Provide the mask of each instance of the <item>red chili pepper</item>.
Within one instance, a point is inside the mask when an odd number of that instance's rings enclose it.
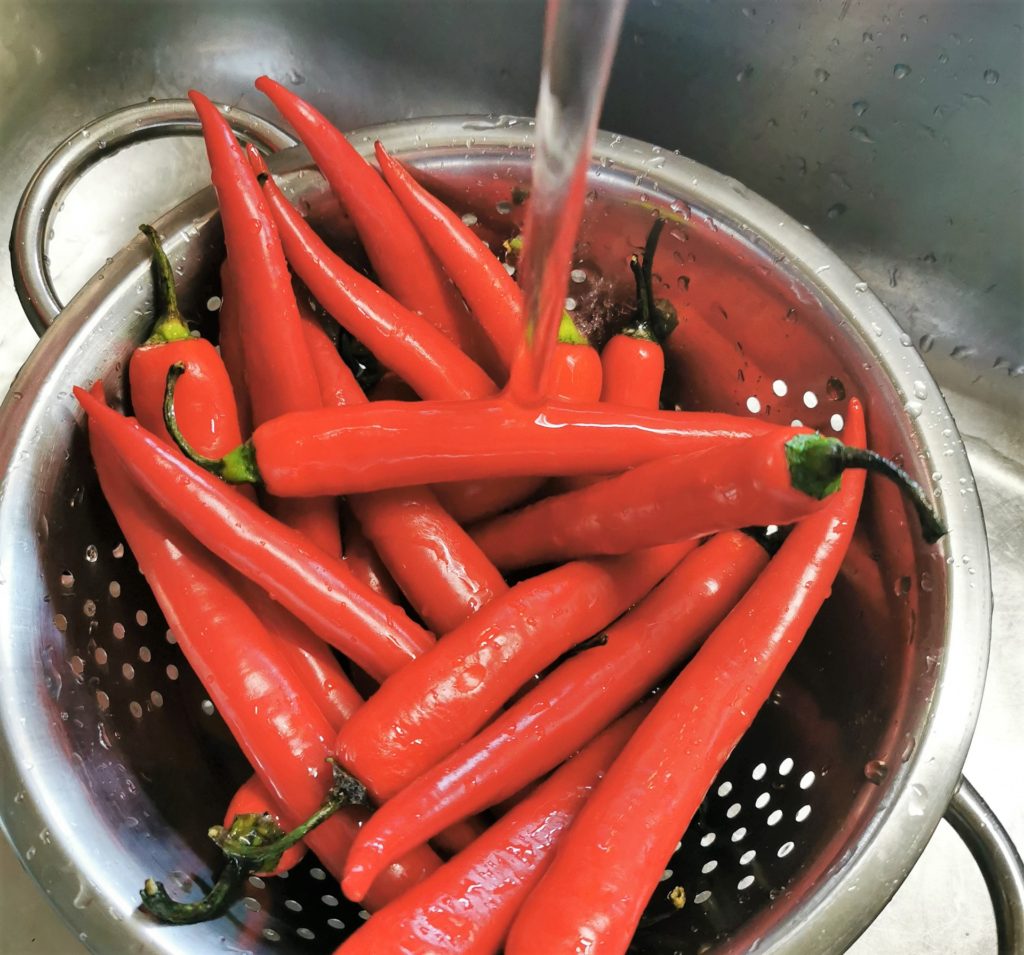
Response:
[[[659,457],[700,450],[719,444],[746,440],[752,436],[782,429],[754,419],[708,413],[642,411],[606,405],[553,402],[529,409],[498,396],[489,400],[441,402],[383,402],[288,415],[258,427],[248,442],[220,460],[204,463],[230,482],[263,482],[271,493],[289,497],[355,493],[394,487],[509,476],[554,476],[621,471]]]
[[[498,951],[518,910],[551,861],[562,837],[649,707],[639,707],[603,732],[545,782],[499,820],[473,844],[416,887],[377,913],[336,950],[336,955],[379,955],[384,952],[403,955],[492,955]],[[542,936],[534,940],[533,953],[549,951]]]
[[[920,509],[926,540],[934,541],[946,531],[934,521],[920,489],[900,468],[877,455],[843,446],[839,441],[800,429],[783,429],[779,432],[690,454],[654,460],[592,486],[545,499],[518,512],[497,518],[473,534],[487,555],[504,570],[582,557],[625,553],[676,540],[698,538],[720,531],[773,524],[784,525],[803,519],[823,507],[827,497],[839,489],[841,472],[849,468],[871,468],[898,482]]]
[[[658,408],[665,369],[664,351],[657,341],[632,334],[617,334],[608,341],[601,353],[603,380],[600,400],[606,403],[644,408],[653,410]]]
[[[557,859],[521,910],[505,948],[507,955],[535,954],[539,938],[552,952],[625,953],[646,904],[678,842],[717,773],[770,694],[829,592],[851,539],[863,491],[864,475],[853,473],[826,509],[798,524],[755,583],[666,692],[613,765],[561,845]],[[863,446],[863,420],[859,402],[850,401],[848,437],[852,444]]]
[[[91,417],[90,444],[104,494],[184,654],[289,826],[311,815],[322,802],[332,776],[326,763],[332,729],[294,671],[279,642],[271,636],[224,575],[219,564],[134,484],[105,428],[95,426],[104,416]],[[342,860],[368,813],[354,809],[340,811],[306,836],[306,841],[340,880]],[[381,906],[429,873],[438,863],[436,856],[424,849],[414,853],[376,882],[366,905]],[[121,418],[92,396],[76,388],[79,399],[93,409]]]
[[[461,293],[475,318],[484,328],[496,348],[506,371],[511,367],[522,338],[522,292],[490,250],[455,213],[424,189],[398,161],[389,155],[379,141],[375,145],[376,155],[384,178],[408,215]]]
[[[744,533],[728,533],[717,536],[684,559],[638,606],[607,629],[602,642],[569,658],[526,695],[473,738],[382,805],[361,832],[346,862],[346,884],[358,887],[375,878],[388,862],[428,839],[451,822],[500,803],[549,771],[622,713],[682,661],[729,612],[767,562],[765,551]]]
[[[244,354],[238,304],[238,296],[229,262],[226,258],[220,269],[221,285],[221,306],[219,312],[219,352],[230,379],[242,435],[248,437],[253,429],[251,400],[245,379],[244,364]]]
[[[372,544],[363,532],[358,521],[348,508],[344,508],[342,523],[345,550],[344,557],[354,576],[382,596],[394,603],[399,603],[402,598],[400,591]]]
[[[545,481],[536,477],[521,477],[515,478],[473,480],[436,484],[433,489],[440,503],[453,519],[462,525],[469,525],[502,512],[531,498]]]
[[[550,392],[552,399],[585,403],[595,403],[601,399],[602,383],[602,363],[598,352],[588,344],[570,344],[561,342],[557,345],[552,359]]]
[[[188,93],[200,118],[232,267],[241,274],[233,287],[237,295],[237,321],[241,323],[245,370],[256,425],[285,413],[319,408],[321,404],[312,364],[304,339],[290,276],[274,223],[266,208],[258,182],[223,115],[211,101],[195,90]],[[283,521],[301,531],[328,553],[341,554],[337,507],[334,500],[271,502],[271,509]]]
[[[186,405],[185,425],[203,453],[216,455],[239,440],[240,428],[228,373],[220,357],[208,341],[191,335],[179,311],[172,270],[155,231],[149,226],[141,227],[153,247],[154,299],[157,316],[150,339],[133,352],[129,365],[129,377],[133,407],[139,423],[171,448],[175,447],[163,420],[163,393],[169,368],[180,360],[194,371]],[[362,701],[328,648],[303,625],[253,585],[240,581],[239,586],[267,629],[280,641],[298,675],[306,683],[309,693],[336,730]]]
[[[355,270],[329,249],[282,194],[271,177],[263,179],[264,195],[279,229],[286,254],[297,274],[328,313],[375,355],[382,364],[396,373],[422,397],[460,399],[479,397],[494,393],[496,387],[487,374],[455,344],[426,320],[407,309],[376,284]]]
[[[467,316],[455,290],[396,199],[377,173],[355,149],[343,134],[312,106],[266,75],[255,82],[255,87],[268,96],[284,117],[294,128],[327,180],[332,191],[352,219],[375,272],[384,288],[408,309],[418,312],[452,341],[461,343]]]
[[[649,590],[693,547],[689,544],[676,544],[624,558],[568,564],[525,581],[488,605],[412,663],[390,677],[341,730],[337,742],[337,758],[381,800],[388,798],[470,738],[522,684],[568,649],[599,631]]]
[[[261,586],[304,623],[374,677],[382,678],[433,644],[431,636],[395,607],[355,579],[342,560],[320,551],[301,534],[287,527],[148,434],[136,423],[109,410],[79,388],[74,392],[87,412],[93,429],[108,438],[134,479],[190,533],[232,567]]]
[[[430,628],[439,633],[447,633],[496,596],[508,590],[500,573],[484,556],[470,536],[443,509],[432,492],[426,488],[405,488],[364,495],[351,495],[348,503],[366,535],[415,610]],[[366,403],[365,395],[321,328],[317,326],[307,332],[315,341],[317,363],[326,406],[329,398],[334,405]]]
[[[235,817],[245,814],[268,814],[280,825],[284,826],[272,798],[258,776],[254,775],[241,785],[232,799],[225,814],[225,827],[229,827]],[[302,861],[306,852],[305,844],[300,842],[286,851],[272,872],[260,872],[256,875],[266,876],[277,875],[290,870]]]

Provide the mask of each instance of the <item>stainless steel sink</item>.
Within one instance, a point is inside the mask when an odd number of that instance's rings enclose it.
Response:
[[[989,528],[996,607],[989,686],[966,770],[1019,844],[1024,843],[1024,806],[1011,768],[1021,763],[1020,723],[1024,716],[1024,651],[1020,643],[1024,509],[1024,439],[1020,428],[1024,366],[1022,18],[1024,10],[1015,0],[866,2],[644,0],[630,5],[602,122],[604,128],[676,149],[734,177],[800,219],[842,255],[880,296],[920,349],[943,389],[967,442]],[[346,128],[406,117],[458,113],[531,113],[536,93],[543,5],[535,0],[388,0],[172,2],[168,0],[0,0],[0,225],[8,234],[15,204],[29,175],[60,139],[101,113],[151,97],[178,96],[197,85],[216,98],[274,117],[250,81],[264,71],[290,84]],[[207,182],[205,159],[196,141],[166,140],[138,145],[96,165],[68,195],[54,219],[49,254],[58,292],[66,299],[147,220]],[[993,952],[994,930],[983,885],[964,848],[943,827],[890,907],[853,949],[860,952]],[[79,949],[4,848],[0,912],[9,951],[71,952]],[[15,295],[6,250],[0,276],[0,394],[36,340]]]

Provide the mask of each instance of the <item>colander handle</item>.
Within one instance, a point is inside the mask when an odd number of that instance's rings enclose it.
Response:
[[[1024,864],[1008,833],[978,792],[965,777],[962,777],[946,811],[945,817],[966,845],[980,868],[991,898],[995,914],[999,955],[1017,955],[1024,952]]]
[[[50,276],[47,251],[50,219],[61,198],[89,167],[129,145],[161,137],[200,134],[200,127],[192,104],[186,99],[154,100],[120,109],[98,119],[74,132],[55,148],[35,172],[22,195],[14,219],[11,241],[11,260],[15,288],[29,321],[41,336],[64,308]],[[241,138],[272,153],[296,145],[294,138],[272,123],[256,115],[234,107],[222,107],[231,126]]]

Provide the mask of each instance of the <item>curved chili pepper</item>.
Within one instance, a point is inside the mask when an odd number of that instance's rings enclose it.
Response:
[[[693,545],[674,544],[625,558],[571,563],[521,583],[474,615],[415,661],[393,674],[339,732],[335,751],[339,759],[380,800],[389,798],[472,736],[523,683],[571,647],[594,635],[641,597],[675,565]]]
[[[410,311],[373,282],[355,270],[329,249],[282,194],[270,176],[263,179],[264,195],[278,227],[288,260],[306,286],[332,317],[371,351],[382,364],[394,371],[422,397],[461,399],[484,396],[495,392],[496,387],[487,374],[453,342],[422,317]]]
[[[601,359],[597,351],[588,344],[571,344],[559,342],[552,357],[550,394],[552,399],[585,403],[595,403],[601,399],[603,369]]]
[[[485,604],[508,589],[500,573],[458,523],[447,514],[428,488],[404,488],[350,496],[348,504],[377,553],[416,611],[429,627],[439,633],[447,633]],[[366,397],[321,328],[308,329],[311,340],[319,334],[319,341],[315,342],[317,367],[326,404],[330,400],[337,405],[365,403]]]
[[[785,525],[798,521],[821,508],[825,499],[838,489],[842,468],[870,467],[899,482],[920,507],[926,539],[931,543],[945,532],[923,501],[923,491],[901,470],[886,459],[842,447],[836,440],[794,429],[783,429],[780,433],[765,435],[743,442],[706,449],[695,454],[671,456],[652,461],[591,486],[544,499],[520,511],[494,519],[473,534],[484,551],[500,568],[511,569],[586,556],[619,554],[675,540],[696,538],[720,531],[772,524]]]
[[[398,161],[389,155],[379,140],[375,145],[377,160],[384,178],[425,241],[460,291],[474,317],[483,327],[492,341],[507,372],[511,366],[522,340],[522,291],[487,246],[454,212],[424,189]]]
[[[343,509],[342,528],[344,547],[344,559],[356,578],[393,603],[399,603],[402,598],[401,592],[385,566],[376,550],[364,533],[358,521],[348,507]]]
[[[178,308],[172,270],[155,231],[147,225],[141,228],[153,248],[154,302],[157,317],[149,340],[133,352],[128,368],[133,407],[139,423],[171,448],[175,447],[163,420],[163,393],[168,369],[180,360],[196,371],[185,407],[187,426],[203,453],[220,453],[239,439],[240,427],[228,373],[218,354],[207,341],[190,335]],[[246,581],[240,583],[250,604],[270,632],[279,639],[298,675],[335,729],[363,702],[328,648],[305,627],[255,586]]]
[[[241,431],[245,438],[253,431],[252,407],[244,372],[244,351],[237,291],[229,262],[226,258],[220,269],[221,289],[221,306],[218,313],[219,329],[219,352],[231,383]]]
[[[338,955],[489,955],[499,951],[517,910],[550,863],[561,837],[650,707],[640,707],[603,732],[464,851],[415,888],[381,910],[336,950]],[[541,940],[533,952],[546,951]]]
[[[433,490],[444,509],[461,525],[468,525],[498,514],[531,498],[544,483],[543,479],[528,476],[513,478],[470,480],[433,485]]]
[[[716,537],[686,557],[639,605],[607,629],[604,642],[571,657],[477,735],[382,805],[361,832],[346,861],[346,883],[358,890],[390,861],[452,822],[504,801],[553,768],[611,722],[681,662],[728,613],[767,562],[765,551],[744,533],[727,533]]]
[[[238,816],[246,814],[268,814],[281,826],[281,819],[272,798],[257,775],[253,775],[239,787],[231,801],[225,814],[225,828],[229,828],[232,821]],[[298,843],[287,850],[272,871],[255,873],[261,876],[270,876],[289,871],[301,862],[307,852],[304,843]]]
[[[241,273],[235,283],[237,320],[241,325],[245,369],[255,425],[288,412],[320,408],[321,404],[311,359],[306,348],[290,276],[276,228],[268,212],[257,180],[223,115],[209,99],[194,90],[188,93],[200,119],[223,224],[225,241],[234,269]],[[274,501],[269,504],[278,518],[301,531],[328,553],[341,554],[337,505],[330,499],[314,501]]]
[[[380,679],[431,645],[433,638],[396,607],[356,580],[341,559],[319,551],[301,534],[287,527],[164,445],[134,422],[105,407],[79,388],[74,393],[89,416],[93,429],[109,440],[134,479],[192,535],[233,568],[260,585],[299,619],[374,677]]]
[[[698,450],[784,429],[750,418],[700,412],[647,412],[608,405],[553,402],[529,409],[496,395],[493,399],[443,402],[383,402],[288,415],[258,427],[248,442],[218,460],[201,460],[202,465],[232,483],[263,483],[271,493],[289,497],[355,493],[394,487],[509,476],[555,476],[620,471],[660,457]]]
[[[680,674],[617,759],[562,843],[556,860],[517,917],[505,949],[507,955],[533,955],[540,938],[548,951],[585,951],[598,955],[625,953],[644,908],[678,842],[717,773],[770,694],[831,589],[852,536],[863,492],[864,474],[854,472],[824,510],[799,523],[755,583]],[[852,444],[863,446],[864,430],[860,403],[850,401],[847,435]]]
[[[325,177],[332,191],[352,220],[381,285],[408,309],[418,312],[451,340],[460,344],[468,316],[449,280],[385,182],[340,132],[319,111],[268,76],[262,76],[255,81],[255,87],[267,96],[296,131]]]
[[[219,563],[134,484],[105,428],[95,426],[103,415],[91,417],[90,444],[104,494],[184,654],[289,826],[312,815],[321,804],[329,782],[326,761],[332,729],[292,667],[278,641],[273,638],[223,574]],[[342,861],[368,812],[354,809],[341,811],[305,837],[309,845],[340,880]],[[368,905],[381,906],[437,867],[436,855],[419,849],[375,883]],[[80,400],[123,421],[96,398],[76,388]]]

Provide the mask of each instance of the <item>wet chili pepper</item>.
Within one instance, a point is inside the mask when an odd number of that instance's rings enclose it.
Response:
[[[517,585],[439,641],[435,647],[385,681],[371,699],[340,729],[335,755],[381,800],[388,798],[472,736],[522,684],[572,646],[592,636],[649,591],[693,546],[689,544],[676,544],[629,557],[565,565]]]
[[[515,914],[552,859],[557,846],[580,809],[644,715],[646,707],[629,714],[592,741],[544,783],[501,818],[486,833],[420,885],[377,913],[337,950],[337,955],[381,955],[491,955],[499,951]],[[545,951],[543,939],[533,951]]]
[[[626,952],[643,910],[680,838],[722,765],[765,702],[828,595],[852,536],[864,486],[864,473],[853,472],[826,508],[798,524],[759,578],[675,680],[619,756],[560,846],[559,856],[525,904],[513,926],[505,950],[508,955],[533,955],[541,938],[546,950],[613,955]],[[864,445],[864,426],[859,402],[850,401],[847,436],[852,446]],[[579,879],[580,872],[601,874],[597,879]]]
[[[497,388],[487,374],[455,344],[421,316],[414,314],[372,281],[355,270],[330,250],[283,195],[271,178],[261,176],[266,200],[278,226],[288,259],[299,277],[328,313],[363,344],[385,366],[395,372],[422,397],[462,399],[492,394]]]
[[[193,454],[192,458],[228,481],[262,483],[272,492],[284,496],[355,493],[393,487],[511,476],[555,476],[620,471],[660,457],[700,450],[723,443],[742,442],[754,435],[784,430],[751,418],[700,412],[647,412],[608,405],[553,402],[529,409],[499,396],[491,399],[443,402],[376,402],[366,405],[292,414],[260,426],[248,442],[217,461]]]
[[[376,678],[382,678],[431,645],[432,637],[397,608],[356,580],[341,559],[320,551],[303,536],[267,514],[151,436],[136,423],[103,406],[79,388],[74,392],[87,412],[93,429],[109,440],[135,481],[205,546],[239,572],[253,580],[315,632]]]
[[[349,142],[346,137],[312,106],[269,77],[263,75],[255,83],[257,89],[266,94],[298,134],[327,180],[332,191],[351,218],[381,285],[406,308],[418,312],[453,341],[460,344],[468,316],[451,283],[385,182]]]
[[[893,463],[873,453],[846,447],[836,439],[792,429],[687,455],[671,456],[649,462],[589,487],[545,499],[522,510],[496,518],[473,534],[482,548],[499,567],[506,570],[586,556],[627,553],[645,547],[744,527],[791,524],[817,511],[839,487],[841,473],[848,468],[869,468],[898,482],[918,508],[927,541],[935,541],[946,532],[928,504],[922,488]]]
[[[383,866],[452,822],[502,802],[544,775],[622,713],[682,661],[729,612],[768,560],[764,550],[744,533],[727,533],[716,537],[689,555],[639,604],[606,630],[602,644],[577,653],[546,676],[542,682],[456,751],[423,774],[380,807],[361,832],[346,862],[346,879],[357,887],[374,878]]]
[[[212,556],[136,486],[123,465],[123,460],[102,427],[90,427],[90,444],[104,494],[182,650],[242,750],[291,827],[318,810],[330,785],[327,759],[333,730],[293,668],[280,642],[269,633]],[[342,862],[367,812],[345,809],[306,836],[307,842],[340,879]],[[420,849],[376,883],[369,904],[382,905],[438,865],[435,855]],[[79,390],[80,400],[123,421],[95,397]],[[150,900],[163,898],[153,884]],[[210,918],[219,913],[203,910],[195,914]]]
[[[522,295],[518,286],[492,252],[455,213],[416,182],[408,171],[377,142],[375,148],[382,174],[408,215],[461,293],[475,318],[484,328],[497,350],[506,371],[510,368],[522,340]]]
[[[233,271],[236,315],[241,332],[245,371],[255,426],[284,413],[320,408],[321,404],[312,364],[304,339],[291,278],[274,222],[267,209],[259,185],[229,125],[215,105],[199,92],[190,90],[189,96],[199,116]],[[341,554],[337,506],[332,499],[312,501],[271,501],[267,504],[279,519],[300,530],[327,553]]]

